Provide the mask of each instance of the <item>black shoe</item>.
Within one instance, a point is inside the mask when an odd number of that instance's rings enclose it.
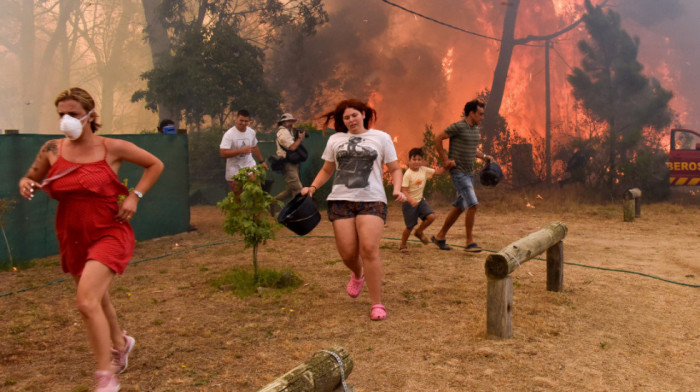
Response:
[[[451,250],[451,247],[446,244],[446,240],[437,240],[434,235],[431,238],[431,242],[432,242],[438,246],[441,250],[445,250],[447,251]]]
[[[471,243],[463,250],[467,251],[465,252],[478,253],[482,251],[482,248],[478,245],[475,243]]]

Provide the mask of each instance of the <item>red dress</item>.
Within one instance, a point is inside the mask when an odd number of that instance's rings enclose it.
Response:
[[[103,140],[106,157],[99,161],[87,163],[74,163],[63,158],[61,153],[63,141],[59,143],[58,160],[51,166],[42,189],[58,202],[55,226],[61,255],[61,263],[63,271],[80,277],[87,260],[97,260],[117,273],[122,274],[133,255],[135,239],[132,227],[128,222],[122,223],[115,219],[119,208],[118,195],[128,195],[128,190],[118,179],[116,174],[106,161],[107,147]]]

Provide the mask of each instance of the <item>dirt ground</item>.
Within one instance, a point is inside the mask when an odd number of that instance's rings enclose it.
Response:
[[[306,283],[291,293],[266,292],[243,300],[210,284],[231,267],[252,266],[251,251],[221,230],[222,214],[214,207],[193,207],[191,221],[199,230],[137,243],[135,262],[113,282],[111,292],[123,326],[137,341],[127,372],[121,376],[122,391],[255,391],[323,349],[339,344],[352,355],[356,366],[346,381],[358,391],[695,391],[700,383],[700,307],[700,203],[643,205],[641,218],[624,224],[621,204],[589,205],[571,201],[570,195],[516,193],[506,197],[497,190],[481,191],[475,234],[485,253],[467,255],[460,247],[447,252],[411,241],[409,256],[399,253],[397,240],[403,227],[399,206],[392,205],[381,249],[384,266],[384,300],[389,316],[384,322],[369,321],[370,304],[366,287],[359,298],[351,300],[343,290],[350,274],[337,256],[327,216],[310,235],[300,239],[284,228],[260,250],[260,264],[266,268],[293,268]],[[15,292],[0,298],[0,391],[90,391],[94,363],[74,301],[74,285],[60,271],[57,257],[48,257],[25,270],[0,273],[0,293]],[[514,289],[513,338],[503,341],[486,339],[486,281],[483,264],[487,255],[555,220],[566,223],[564,292],[547,292],[545,262],[531,259],[513,273]],[[438,220],[426,233],[435,234],[450,206],[444,203],[433,203]],[[448,235],[448,243],[464,247],[462,219]]]

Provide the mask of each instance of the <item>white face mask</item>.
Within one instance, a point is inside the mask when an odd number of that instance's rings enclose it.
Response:
[[[77,119],[66,114],[63,115],[60,120],[60,129],[65,135],[68,139],[72,140],[76,140],[82,135],[83,125],[82,121],[88,117],[92,112],[94,110],[90,110],[86,115],[79,119]]]

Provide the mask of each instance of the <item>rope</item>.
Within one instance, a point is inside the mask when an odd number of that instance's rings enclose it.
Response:
[[[635,271],[602,267],[570,262],[564,262],[564,264],[580,267],[607,271],[624,273],[637,275],[677,285],[695,288],[700,288],[700,285],[681,282],[671,280],[648,274]],[[0,293],[0,298],[32,290],[41,288],[60,283],[70,280],[71,279],[58,279],[44,284],[30,287],[10,292]],[[155,260],[175,255],[186,251],[186,248],[178,251],[133,261],[129,264],[137,264],[148,261]],[[230,244],[237,241],[232,240],[230,241],[224,241],[192,246],[191,249],[197,249],[225,244]],[[334,238],[334,236],[325,235],[317,236],[299,236],[291,235],[280,238]],[[381,237],[385,240],[401,241],[401,238],[389,237]],[[498,251],[484,248],[484,251],[492,253],[498,253]],[[466,248],[465,246],[449,244],[454,247],[461,248]],[[534,260],[546,261],[546,259],[535,257]],[[414,240],[410,239],[407,241],[421,243],[419,240]]]
[[[333,352],[328,350],[320,350],[323,352],[327,353],[331,355],[335,358],[339,365],[341,377],[341,384],[342,382],[344,392],[349,392],[348,389],[345,379],[345,377],[342,360],[341,360],[340,356]]]

